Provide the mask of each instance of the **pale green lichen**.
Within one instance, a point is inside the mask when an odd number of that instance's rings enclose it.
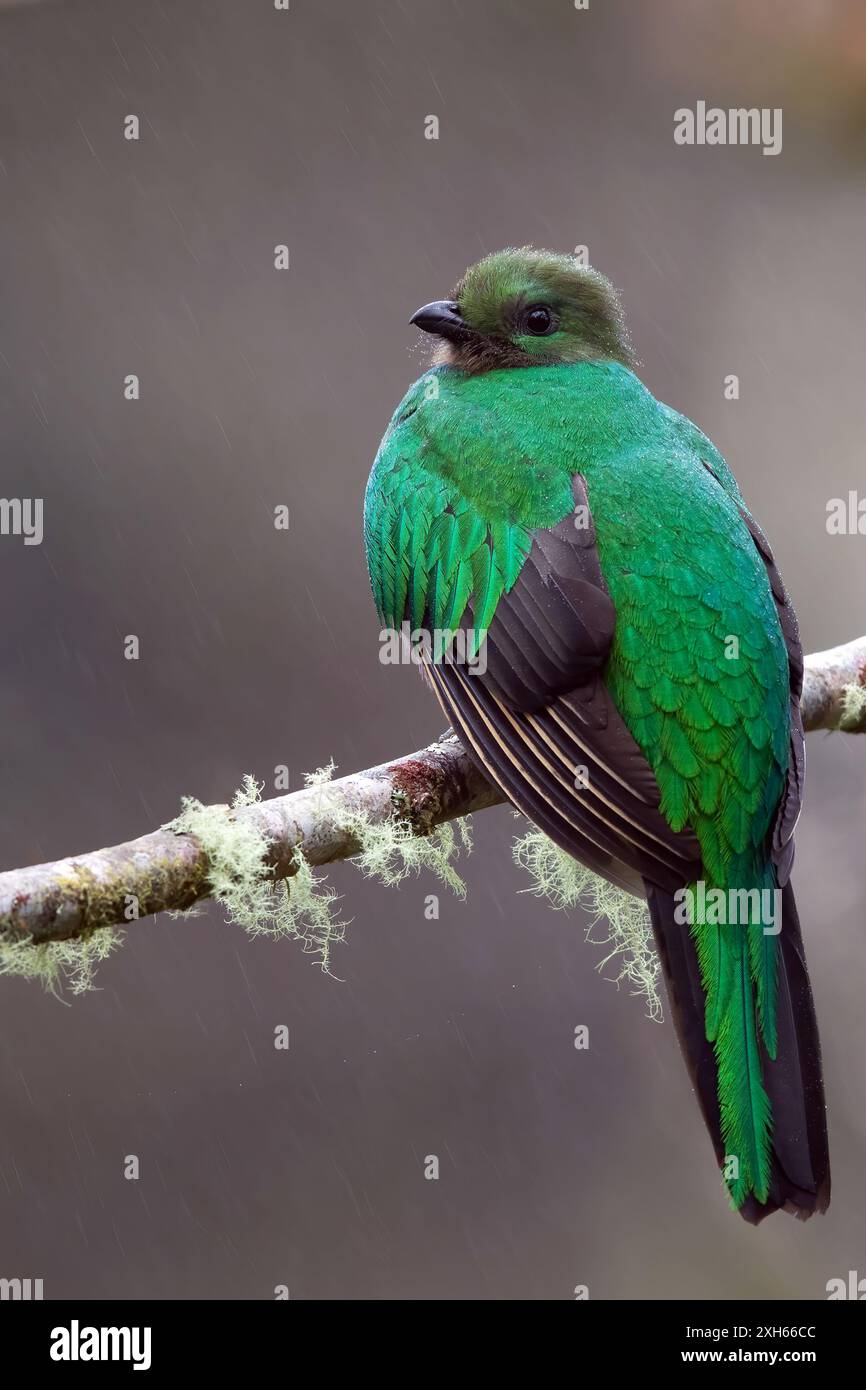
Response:
[[[181,814],[163,828],[179,834],[191,834],[198,840],[209,862],[208,880],[212,896],[226,908],[228,921],[241,927],[251,936],[287,937],[300,942],[305,952],[314,954],[323,971],[330,972],[331,948],[344,939],[345,924],[336,917],[334,906],[338,896],[322,877],[317,877],[299,849],[295,851],[295,868],[290,881],[275,882],[267,864],[268,842],[254,826],[234,813],[260,801],[261,786],[248,773],[231,806],[205,806],[194,798],[183,798]]]
[[[64,986],[74,995],[79,995],[93,988],[94,969],[123,941],[123,932],[110,928],[101,928],[86,937],[60,941],[50,941],[37,944],[28,939],[0,941],[0,976],[14,976],[40,982],[45,989],[59,997]]]
[[[324,787],[330,783],[336,769],[336,765],[332,757],[328,763],[312,772],[304,774],[304,779],[305,785],[309,788]]]
[[[346,922],[337,918],[335,906],[338,896],[321,875],[316,875],[300,849],[295,849],[293,873],[287,881],[275,882],[267,863],[268,844],[257,828],[234,813],[259,801],[261,786],[248,774],[231,807],[205,806],[193,798],[183,798],[181,814],[163,828],[195,837],[207,857],[210,894],[226,908],[228,921],[241,926],[250,936],[288,937],[301,943],[305,951],[314,954],[323,970],[330,973],[331,948],[345,939]],[[461,850],[471,849],[471,833],[466,819],[436,828],[428,837],[417,838],[409,824],[395,816],[383,823],[374,823],[365,811],[345,812],[327,790],[335,768],[333,761],[304,777],[307,788],[320,789],[323,813],[334,816],[341,830],[357,842],[360,850],[350,861],[366,876],[376,878],[388,886],[396,886],[412,873],[428,870],[463,898],[466,888],[452,862]]]
[[[466,897],[466,885],[452,863],[462,850],[469,853],[472,847],[471,828],[468,817],[436,827],[425,837],[416,837],[410,824],[395,818],[374,824],[366,813],[357,813],[345,820],[345,827],[361,846],[360,852],[350,860],[365,876],[375,878],[387,886],[397,886],[410,875],[426,870],[435,876],[461,898]]]
[[[862,685],[848,684],[843,687],[842,694],[842,707],[838,726],[841,731],[856,732],[866,723],[866,689]]]
[[[513,848],[514,861],[535,880],[528,891],[545,898],[557,911],[578,905],[591,915],[592,921],[586,932],[587,941],[610,948],[597,968],[601,971],[613,960],[619,966],[613,980],[618,984],[627,981],[633,993],[645,999],[648,1017],[658,1020],[663,1016],[658,987],[661,967],[653,943],[651,924],[645,903],[596,875],[564,851],[540,831],[532,830],[516,841]],[[600,936],[595,933],[603,920],[607,925],[607,934]]]
[[[427,836],[418,836],[410,823],[396,814],[384,821],[374,822],[364,809],[348,813],[337,811],[332,813],[343,832],[358,842],[360,849],[349,861],[366,877],[377,879],[387,887],[397,886],[410,875],[426,870],[441,880],[460,898],[466,898],[466,885],[452,863],[462,850],[468,854],[472,847],[470,818],[466,817],[435,827]],[[336,769],[332,759],[327,765],[304,777],[307,787],[326,789]]]

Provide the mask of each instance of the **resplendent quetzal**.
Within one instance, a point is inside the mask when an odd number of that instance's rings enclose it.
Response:
[[[425,305],[411,321],[438,339],[433,365],[400,402],[374,462],[364,505],[369,572],[380,620],[389,628],[486,633],[484,661],[430,661],[426,671],[451,724],[492,781],[539,828],[593,871],[647,899],[678,1037],[734,1207],[754,1224],[779,1207],[804,1217],[827,1208],[830,1182],[819,1042],[790,874],[803,780],[803,735],[799,706],[803,667],[797,622],[767,541],[746,508],[730,470],[712,443],[687,419],[656,400],[638,379],[616,291],[602,275],[567,256],[522,247],[492,254],[468,270],[447,300]]]

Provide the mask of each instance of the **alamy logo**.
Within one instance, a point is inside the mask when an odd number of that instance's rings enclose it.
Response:
[[[0,1301],[39,1301],[43,1299],[43,1279],[0,1278]]]
[[[484,675],[487,669],[486,648],[486,631],[477,631],[473,628],[463,629],[413,629],[408,621],[404,621],[399,629],[381,629],[379,636],[379,660],[382,665],[403,665],[448,664],[465,666],[470,674]]]
[[[856,1270],[849,1270],[847,1281],[840,1277],[832,1278],[827,1281],[826,1288],[828,1301],[850,1300],[857,1301],[866,1301],[866,1278],[860,1278]]]
[[[24,545],[40,545],[43,538],[43,499],[0,498],[0,536],[24,536]]]
[[[778,935],[782,928],[782,892],[776,888],[734,888],[726,889],[710,887],[700,879],[694,886],[678,889],[674,894],[675,903],[674,918],[679,925],[740,926],[762,926],[764,935]]]
[[[151,1339],[152,1331],[150,1327],[107,1327],[81,1326],[75,1318],[68,1327],[56,1326],[51,1333],[50,1358],[57,1361],[132,1361],[134,1370],[148,1370],[151,1365]]]
[[[679,145],[761,145],[763,154],[773,156],[782,152],[782,108],[708,108],[705,101],[699,100],[695,109],[679,108],[674,113],[674,142]]]
[[[831,498],[826,505],[827,516],[826,529],[829,535],[866,535],[866,498],[861,498],[855,490],[848,490],[847,499]]]

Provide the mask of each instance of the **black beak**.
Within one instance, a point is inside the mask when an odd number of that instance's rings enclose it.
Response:
[[[459,314],[456,301],[434,301],[420,308],[411,318],[409,322],[426,332],[457,342],[465,341],[475,335]]]

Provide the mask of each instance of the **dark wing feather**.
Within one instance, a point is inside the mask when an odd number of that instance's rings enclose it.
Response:
[[[660,811],[660,792],[650,766],[618,712],[602,679],[614,632],[615,611],[601,572],[584,480],[577,474],[572,488],[582,526],[571,515],[550,530],[537,533],[517,581],[500,600],[486,637],[486,672],[446,661],[426,668],[448,718],[494,782],[510,800],[558,844],[600,874],[641,897],[645,879],[671,891],[701,876],[701,850],[691,831],[673,832]]]

